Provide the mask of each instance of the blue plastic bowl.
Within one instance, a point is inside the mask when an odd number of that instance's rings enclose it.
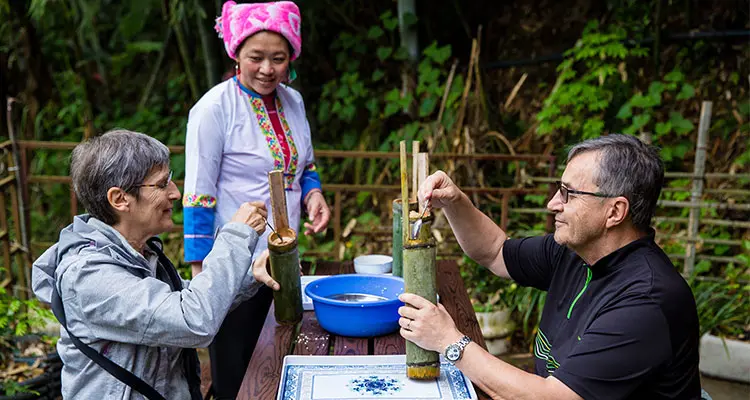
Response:
[[[399,317],[398,308],[404,304],[397,298],[404,290],[404,282],[402,278],[385,275],[351,274],[346,274],[327,277],[316,280],[306,286],[305,293],[312,300],[315,313],[320,326],[327,331],[336,335],[354,337],[372,337],[388,334],[399,329],[398,321]],[[336,300],[337,296],[354,293],[384,297],[385,300],[362,302],[355,302]]]

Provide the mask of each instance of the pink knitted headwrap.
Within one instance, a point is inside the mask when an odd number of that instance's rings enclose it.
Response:
[[[238,47],[246,38],[260,31],[271,31],[280,34],[287,39],[293,48],[292,61],[299,57],[301,50],[301,17],[297,5],[290,1],[284,1],[264,3],[237,4],[233,1],[227,1],[223,6],[221,17],[216,19],[215,30],[219,33],[219,37],[223,39],[227,53],[233,59],[237,59],[236,52]]]

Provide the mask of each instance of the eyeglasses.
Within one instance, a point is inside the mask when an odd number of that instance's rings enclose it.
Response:
[[[156,187],[160,189],[165,189],[168,187],[172,180],[173,172],[171,169],[167,178],[165,182],[156,184],[141,184],[133,186],[136,188],[143,187]]]
[[[566,205],[569,199],[569,194],[589,195],[598,197],[607,198],[618,197],[615,195],[606,194],[598,192],[595,193],[591,192],[581,191],[570,189],[563,185],[561,181],[555,181],[558,191],[561,193],[562,203]]]

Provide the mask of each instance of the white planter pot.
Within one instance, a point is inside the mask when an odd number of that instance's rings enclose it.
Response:
[[[489,353],[495,356],[499,356],[510,352],[510,337],[503,338],[485,339],[485,343],[487,347]]]
[[[750,383],[750,343],[742,341],[727,339],[722,339],[714,335],[706,334],[701,338],[700,347],[700,363],[699,368],[701,372],[709,376],[746,383]]]
[[[510,341],[508,337],[513,331],[515,327],[514,322],[510,319],[511,315],[510,311],[506,309],[500,309],[495,311],[485,312],[476,312],[476,316],[489,352],[494,355],[500,355],[508,352],[510,345]]]

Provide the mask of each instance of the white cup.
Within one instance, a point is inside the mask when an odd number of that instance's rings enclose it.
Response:
[[[367,255],[359,256],[354,259],[354,268],[356,273],[365,274],[383,274],[391,272],[393,259],[391,256],[374,254],[372,255]]]

